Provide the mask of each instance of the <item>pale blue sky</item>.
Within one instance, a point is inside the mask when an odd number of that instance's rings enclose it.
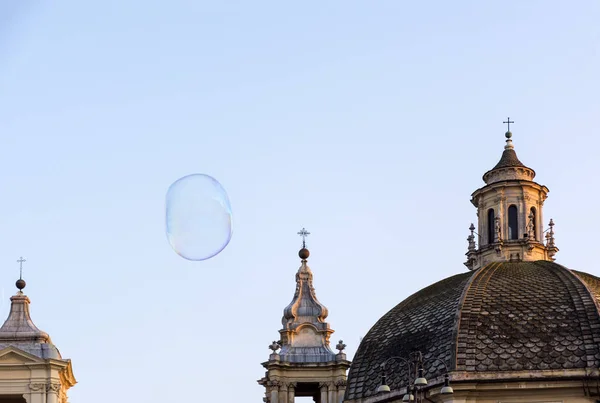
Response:
[[[559,263],[600,276],[597,253],[600,216],[597,210],[600,133],[600,3],[596,1],[467,1],[457,2],[349,1],[307,2],[97,1],[18,1],[0,0],[0,175],[1,201],[0,284],[3,289],[2,317],[7,313],[9,296],[14,293],[20,254],[28,259],[24,274],[35,323],[50,334],[65,357],[71,358],[79,383],[71,392],[72,403],[135,402],[260,402],[264,391],[255,383],[262,375],[270,341],[277,339],[282,311],[292,298],[300,244],[296,231],[305,226],[312,234],[308,239],[317,295],[329,309],[334,340],[345,339],[350,357],[375,321],[409,294],[444,277],[463,272],[469,224],[476,220],[469,194],[483,184],[480,176],[501,158],[507,114],[515,120],[513,141],[520,159],[538,172],[537,180],[551,189],[544,216],[555,220]],[[234,215],[234,235],[228,247],[218,256],[205,262],[188,262],[172,252],[164,234],[164,200],[167,187],[179,177],[196,172],[212,175],[228,190]]]

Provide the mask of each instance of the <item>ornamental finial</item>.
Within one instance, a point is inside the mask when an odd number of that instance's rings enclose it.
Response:
[[[346,344],[343,343],[343,340],[340,340],[338,344],[336,345],[336,349],[338,350],[340,354],[344,352],[342,351],[346,348]]]
[[[506,139],[507,137],[505,149],[514,149],[514,147],[511,140],[512,134],[510,130],[510,124],[515,122],[510,120],[510,117],[508,117],[507,120],[502,123],[507,124],[507,131],[505,134]]]
[[[304,261],[309,257],[310,253],[308,249],[306,247],[306,237],[311,234],[305,228],[301,228],[303,229],[296,233],[302,237],[302,248],[299,252],[299,257]]]
[[[26,284],[25,280],[23,280],[22,275],[22,271],[23,267],[22,266],[25,261],[27,260],[22,257],[20,257],[18,261],[17,259],[17,263],[19,263],[20,267],[19,266],[20,271],[20,275],[19,278],[16,283],[16,286],[19,290],[19,292],[23,292],[21,291],[25,288]]]
[[[277,352],[281,347],[280,341],[273,341],[271,345],[269,345],[269,350],[270,348],[273,352],[273,354],[276,354]]]
[[[553,219],[550,219],[549,226],[549,230],[547,234],[546,235],[546,246],[548,251],[548,255],[553,261],[555,260],[554,256],[558,251],[558,249],[555,244],[554,232],[553,228],[555,224],[554,225]]]
[[[469,252],[477,250],[476,249],[475,236],[474,229],[475,231],[475,227],[473,223],[472,222],[469,228],[470,232],[470,234],[467,239],[469,244],[468,246],[468,250]]]
[[[555,224],[554,225],[553,219],[550,219],[549,226],[550,228],[548,234],[548,242],[547,246],[550,247],[555,247],[555,243],[554,232],[553,228]]]

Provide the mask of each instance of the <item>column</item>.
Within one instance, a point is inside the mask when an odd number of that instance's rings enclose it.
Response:
[[[30,395],[28,401],[30,403],[46,403],[46,387],[45,383],[33,383],[29,385]]]
[[[288,403],[294,403],[295,395],[295,388],[296,384],[294,383],[290,383],[288,386]]]
[[[345,379],[343,379],[336,382],[337,388],[337,399],[335,403],[343,403],[346,388],[347,382]]]
[[[279,403],[279,392],[278,394],[279,382],[277,381],[269,381],[268,385],[271,387],[270,395],[270,402],[273,403]]]
[[[279,403],[288,403],[288,384],[285,382],[283,382],[280,387],[280,398]]]
[[[329,403],[328,400],[328,388],[327,383],[322,383],[318,386],[320,386],[320,392],[321,396],[320,403]]]
[[[50,383],[46,385],[47,397],[46,403],[58,403],[58,395],[60,388],[60,384],[58,383]]]
[[[333,403],[337,402],[336,401],[337,393],[336,388],[333,382],[329,382],[331,383],[328,383],[329,392],[328,393],[328,402]]]

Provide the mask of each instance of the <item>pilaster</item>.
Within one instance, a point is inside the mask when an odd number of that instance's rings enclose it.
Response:
[[[279,381],[275,380],[273,381],[269,381],[268,385],[270,389],[270,397],[271,403],[279,403],[279,385],[280,385]]]
[[[337,387],[336,387],[334,382],[329,382],[327,383],[328,389],[328,399],[329,403],[336,403],[337,393]]]
[[[44,383],[32,383],[29,385],[30,393],[30,403],[46,403],[46,384]]]
[[[293,382],[288,384],[288,403],[293,403],[295,398],[295,389],[296,383]]]
[[[343,403],[343,401],[346,389],[347,383],[346,379],[340,379],[335,382],[335,384],[337,388],[337,397],[335,401],[335,403]]]
[[[58,397],[60,390],[60,383],[56,383],[53,382],[46,384],[46,402],[49,403],[59,403],[58,401]]]
[[[328,399],[328,383],[324,382],[319,384],[320,391],[321,401],[320,403],[330,403]]]

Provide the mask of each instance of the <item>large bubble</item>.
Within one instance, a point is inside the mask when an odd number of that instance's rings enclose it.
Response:
[[[206,260],[220,253],[229,244],[232,234],[232,213],[228,195],[219,182],[210,176],[202,174],[193,174],[180,178],[169,187],[166,198],[166,231],[169,242],[174,251],[182,257],[189,260],[196,261]]]

